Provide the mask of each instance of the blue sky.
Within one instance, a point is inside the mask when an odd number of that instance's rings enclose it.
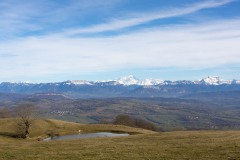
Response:
[[[219,76],[224,79],[240,79],[240,0],[150,0],[70,0],[20,0],[0,0],[0,82],[6,81],[15,82],[23,81],[42,82],[73,80],[81,79],[86,80],[107,80],[131,74],[141,78],[156,78],[166,80],[179,80],[183,79],[196,80],[208,76]]]

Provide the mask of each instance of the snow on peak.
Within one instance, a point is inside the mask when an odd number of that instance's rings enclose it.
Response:
[[[225,80],[218,78],[220,77],[214,76],[208,76],[208,77],[201,80],[198,82],[208,85],[217,85],[226,84],[230,84],[233,82],[229,80]]]
[[[208,77],[201,80],[200,81],[206,84],[213,85],[218,85],[220,81],[220,78],[216,76],[210,77],[212,76],[208,76]]]
[[[149,86],[150,85],[158,85],[164,83],[164,81],[159,79],[155,79],[149,78],[151,79],[146,79],[141,82],[141,85]]]
[[[150,78],[150,79],[141,80],[137,78],[132,75],[130,75],[128,76],[122,77],[116,80],[119,84],[126,85],[142,85],[146,86],[151,85],[155,85],[162,84],[163,82],[162,80],[158,79],[154,79]]]
[[[240,84],[240,80],[232,80],[232,84]]]
[[[67,85],[68,84],[71,85],[69,84],[80,85],[91,85],[94,83],[90,81],[80,80],[71,80],[73,81],[68,81]]]
[[[119,84],[128,85],[140,85],[141,83],[141,81],[133,76],[134,75],[129,75],[129,76],[118,78],[117,81]]]
[[[24,83],[28,84],[32,83],[30,81],[25,81]]]
[[[240,81],[238,80],[223,80],[216,76],[209,76],[206,78],[201,79],[197,81],[179,80],[181,81],[162,81],[164,80],[150,78],[141,80],[132,75],[128,75],[117,79],[115,80],[95,81],[74,80],[70,81],[66,81],[65,84],[70,85],[113,85],[122,85],[126,86],[135,85],[148,86],[165,85],[169,85],[188,84],[196,84],[213,85],[232,84],[240,84]]]

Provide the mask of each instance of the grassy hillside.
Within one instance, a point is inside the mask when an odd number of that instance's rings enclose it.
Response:
[[[144,134],[155,133],[155,132],[147,130],[136,128],[126,127],[128,126],[114,125],[94,124],[88,124],[88,125],[69,122],[57,120],[52,120],[47,119],[47,120],[43,119],[39,119],[35,121],[30,129],[30,137],[35,138],[39,136],[46,136],[49,134],[61,135],[79,133],[80,129],[82,133],[93,132],[103,131],[122,132],[126,132],[132,134]],[[16,125],[17,119],[0,119],[0,135],[10,136],[15,134],[16,132]]]
[[[95,160],[106,159],[112,160],[117,159],[129,160],[136,159],[166,160],[171,159],[181,160],[182,159],[207,160],[227,160],[240,160],[240,131],[192,131],[172,132],[154,133],[150,131],[136,129],[138,131],[145,134],[132,135],[128,137],[97,138],[73,140],[55,141],[50,141],[46,142],[42,141],[37,141],[33,139],[27,140],[16,139],[0,136],[0,160],[7,160],[13,159],[17,160],[32,159],[49,159],[53,160],[70,159],[82,159],[86,160],[93,159]],[[104,125],[84,125],[60,121],[50,120],[41,120],[35,125],[42,128],[38,129],[33,127],[34,136],[38,136],[37,131],[41,130],[42,133],[47,130],[51,130],[52,129],[57,130],[63,134],[74,132],[79,129],[82,129],[87,132],[102,130],[119,130],[131,132],[137,132],[134,128],[120,126]],[[4,129],[9,132],[12,131],[11,127],[14,123],[11,119],[0,120],[0,132]]]

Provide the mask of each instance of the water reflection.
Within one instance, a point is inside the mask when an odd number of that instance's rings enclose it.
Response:
[[[61,136],[51,137],[44,139],[44,141],[59,140],[77,139],[86,138],[90,138],[105,137],[118,137],[129,136],[129,134],[125,133],[117,134],[119,133],[103,132],[99,132],[95,133],[90,133],[82,134],[78,133],[80,134],[67,135]]]

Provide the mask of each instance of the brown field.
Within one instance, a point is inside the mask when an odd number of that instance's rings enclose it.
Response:
[[[54,160],[65,159],[81,159],[85,160],[92,159],[96,160],[115,159],[123,159],[136,160],[134,159],[151,160],[169,160],[174,159],[179,160],[183,159],[200,160],[240,160],[240,131],[192,131],[170,132],[166,132],[158,133],[150,131],[122,126],[106,125],[86,125],[53,120],[40,120],[36,121],[30,132],[31,138],[27,140],[10,138],[6,135],[14,134],[14,120],[10,119],[6,119],[4,120],[0,120],[0,133],[3,133],[0,137],[0,159],[18,160],[31,159],[37,160],[38,159]],[[35,140],[40,136],[45,137],[50,131],[60,135],[76,133],[80,129],[84,132],[109,131],[136,133],[128,137],[102,138],[83,139],[75,140],[49,141],[48,142]]]

